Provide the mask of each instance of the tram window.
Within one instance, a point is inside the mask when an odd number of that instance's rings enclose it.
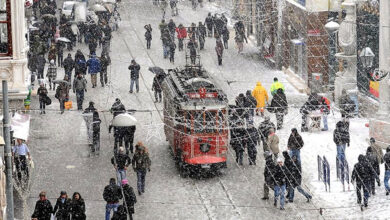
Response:
[[[217,122],[218,130],[219,132],[223,132],[224,128],[225,130],[226,124],[225,115],[223,111],[219,110],[218,113],[218,124]]]
[[[214,111],[206,111],[205,114],[205,132],[208,133],[212,133],[216,132],[216,112]]]
[[[194,126],[194,132],[197,133],[203,133],[204,128],[203,125],[204,120],[203,119],[203,111],[193,111],[193,118],[194,124],[193,122]]]

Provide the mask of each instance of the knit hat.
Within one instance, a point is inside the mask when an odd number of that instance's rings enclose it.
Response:
[[[124,185],[128,184],[128,180],[127,179],[123,179],[121,182],[123,186]]]
[[[282,162],[283,164],[283,159],[280,157],[277,158],[277,163]]]

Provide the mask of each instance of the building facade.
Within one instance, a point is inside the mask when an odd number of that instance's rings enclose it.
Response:
[[[0,4],[0,74],[0,78],[8,81],[9,95],[10,99],[24,99],[28,93],[29,78],[29,72],[27,66],[27,54],[28,48],[26,40],[25,32],[24,1],[20,0],[2,0]]]

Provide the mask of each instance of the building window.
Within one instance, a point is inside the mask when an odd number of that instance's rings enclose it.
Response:
[[[10,0],[0,0],[0,56],[11,56],[12,54],[12,44],[11,25],[11,11]]]

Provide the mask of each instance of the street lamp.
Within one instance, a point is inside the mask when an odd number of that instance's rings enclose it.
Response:
[[[337,34],[340,27],[340,25],[336,22],[332,20],[325,25],[325,28],[329,35],[329,56],[328,60],[329,74],[328,72],[329,78],[328,76],[329,81],[328,86],[330,91],[334,91],[334,86],[337,69],[337,61],[335,56],[337,52]]]
[[[375,55],[372,51],[371,48],[367,47],[361,51],[361,52],[359,56],[361,61],[364,68],[370,68],[372,67]]]

